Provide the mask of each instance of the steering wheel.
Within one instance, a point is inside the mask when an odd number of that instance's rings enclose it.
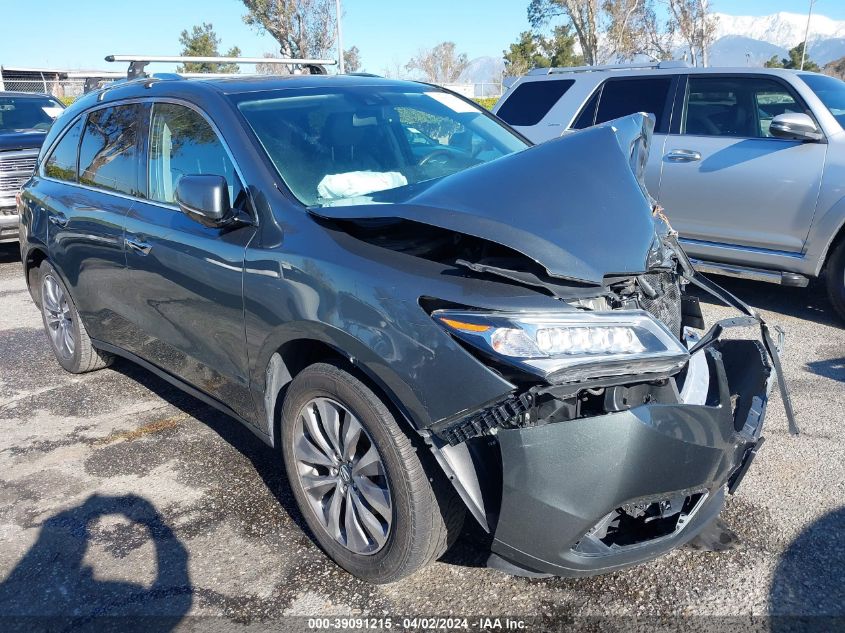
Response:
[[[453,159],[453,154],[449,151],[445,149],[435,149],[421,159],[418,163],[419,166],[422,167],[427,165],[438,156],[442,156],[449,160]]]

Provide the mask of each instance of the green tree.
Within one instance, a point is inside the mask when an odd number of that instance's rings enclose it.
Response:
[[[575,53],[576,38],[570,34],[570,29],[568,25],[560,25],[555,28],[551,37],[545,37],[539,33],[527,31],[521,33],[517,41],[509,46],[509,50],[503,51],[503,58],[505,65],[505,74],[509,76],[520,76],[525,74],[533,68],[556,66],[575,66],[583,64],[583,57]]]
[[[601,8],[599,0],[531,0],[528,7],[528,18],[532,27],[536,29],[543,27],[556,18],[562,18],[573,27],[580,44],[585,63],[589,65],[594,65],[598,63],[600,55],[599,50],[599,35],[601,15]]]
[[[196,56],[203,57],[220,56],[219,47],[221,41],[217,36],[211,23],[204,23],[193,26],[191,31],[183,30],[180,36],[180,43],[182,47],[181,56]],[[238,64],[196,63],[187,63],[177,68],[177,72],[192,73],[235,73],[239,72]],[[242,51],[237,47],[232,47],[225,53],[225,57],[239,57]]]
[[[771,68],[801,69],[801,60],[805,45],[805,42],[802,42],[788,51],[788,58],[784,58],[778,59],[778,55],[773,55],[763,66]],[[822,69],[808,57],[805,57],[803,69],[807,71],[818,72]]]
[[[550,65],[554,67],[576,66],[584,64],[584,60],[583,56],[575,52],[576,37],[571,34],[569,25],[558,25],[554,30],[551,38],[546,41],[546,48],[550,58]]]
[[[344,51],[344,63],[345,71],[349,73],[355,72],[359,72],[361,68],[360,52],[357,46],[352,46],[352,47]]]
[[[551,63],[545,49],[546,40],[542,35],[529,31],[523,31],[515,43],[510,44],[509,49],[503,52],[503,57],[506,75],[516,77],[524,75],[533,68],[550,66]]]

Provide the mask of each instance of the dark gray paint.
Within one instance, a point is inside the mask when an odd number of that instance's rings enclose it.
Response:
[[[277,89],[281,86],[374,85],[392,83],[370,78],[303,77],[298,79],[134,82],[112,87],[73,104],[48,134],[46,149],[79,113],[103,103],[156,98],[191,103],[216,124],[249,191],[252,224],[220,229],[203,226],[173,208],[36,177],[24,191],[22,256],[27,263],[48,255],[64,278],[97,345],[127,355],[249,424],[266,441],[272,443],[279,397],[289,377],[286,353],[292,343],[312,350],[319,343],[349,361],[384,393],[410,425],[420,429],[491,404],[517,388],[456,343],[420,306],[420,296],[492,310],[566,310],[567,304],[531,288],[481,277],[462,267],[438,263],[370,245],[312,216],[290,194],[223,91]],[[338,217],[397,216],[465,232],[508,245],[536,259],[559,277],[599,283],[605,274],[642,271],[655,229],[649,201],[635,175],[648,142],[647,123],[635,118],[562,139],[433,183],[409,204],[320,210]],[[719,485],[748,441],[726,432],[724,407],[650,407],[622,414],[501,433],[502,465],[505,487],[496,532],[497,552],[531,568],[542,557],[557,574],[567,572],[562,553],[578,530],[597,521],[617,500],[650,493],[664,485],[714,485],[710,512],[720,509]],[[618,564],[629,564],[673,547],[669,541],[643,554],[623,557]],[[459,457],[453,468],[488,472]],[[124,246],[131,239],[150,246],[146,254]],[[49,218],[62,213],[68,222],[54,231]]]

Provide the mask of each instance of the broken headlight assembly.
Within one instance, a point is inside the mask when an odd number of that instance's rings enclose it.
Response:
[[[578,382],[590,379],[630,375],[656,379],[672,375],[687,363],[690,354],[677,338],[660,322],[643,310],[588,312],[575,311],[569,312],[499,313],[449,310],[436,310],[431,316],[458,339],[501,361],[535,375],[552,384]]]

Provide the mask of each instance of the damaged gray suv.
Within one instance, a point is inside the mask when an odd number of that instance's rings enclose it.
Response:
[[[69,372],[105,368],[115,355],[129,358],[232,416],[279,451],[294,495],[316,542],[343,568],[373,583],[394,582],[442,555],[457,536],[467,511],[492,537],[490,564],[515,574],[588,575],[642,562],[684,544],[712,525],[759,449],[768,395],[779,369],[779,336],[743,303],[696,273],[641,182],[654,122],[645,115],[630,116],[535,147],[476,104],[434,86],[367,77],[311,76],[186,80],[172,77],[121,82],[81,99],[59,117],[42,148],[35,174],[20,195],[21,245],[27,280],[57,360]],[[691,284],[736,308],[740,315],[706,330]],[[755,339],[721,337],[729,326],[755,326]]]

